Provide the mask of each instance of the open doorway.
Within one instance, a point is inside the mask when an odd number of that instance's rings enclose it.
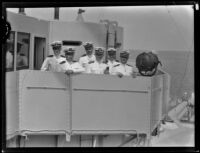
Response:
[[[34,40],[34,70],[40,70],[41,67],[44,60],[45,50],[46,43],[46,39],[44,38],[39,37],[35,37]]]

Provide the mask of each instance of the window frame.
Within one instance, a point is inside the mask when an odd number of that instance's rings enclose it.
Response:
[[[16,36],[16,32],[14,31],[10,31],[10,34],[8,39],[12,38],[11,37],[12,34],[13,36],[13,45],[12,43],[13,55],[12,53],[13,57],[12,56],[13,59],[12,64],[12,68],[7,68],[6,66],[5,70],[6,68],[6,72],[10,72],[15,70],[15,41],[16,37],[14,36]],[[7,52],[8,47],[6,43],[6,49],[5,60],[7,63],[7,56],[6,58]]]
[[[16,53],[15,51],[16,55],[15,61],[16,65],[16,71],[24,69],[29,69],[30,67],[30,46],[31,38],[31,34],[26,32],[17,31],[16,34],[17,32],[16,41]],[[26,55],[27,59],[27,64],[29,65],[25,66],[19,66],[21,67],[17,66],[17,44],[19,37],[20,34],[25,35],[29,36],[28,37],[28,41],[29,39],[28,43],[28,47],[27,50],[28,48],[27,55],[27,57]]]

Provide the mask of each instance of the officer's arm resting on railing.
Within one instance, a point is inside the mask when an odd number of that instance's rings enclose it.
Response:
[[[135,78],[136,78],[137,74],[137,72],[133,71],[132,72],[132,77]]]
[[[41,71],[48,71],[49,67],[49,63],[47,59],[45,59],[41,67]]]
[[[84,72],[85,72],[85,68],[81,67],[74,69],[73,72],[75,74],[80,74]]]
[[[109,71],[109,67],[108,67],[104,70],[104,74],[110,74]]]
[[[121,78],[122,76],[123,78],[123,74],[121,72],[117,72],[117,76]]]

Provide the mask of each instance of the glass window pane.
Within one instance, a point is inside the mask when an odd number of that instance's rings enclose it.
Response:
[[[15,38],[15,34],[12,30],[10,34],[10,35],[7,41],[7,45],[6,58],[6,71],[13,71],[14,69],[14,46]]]
[[[30,34],[26,33],[18,32],[17,39],[17,55],[16,60],[17,70],[24,69],[28,69],[29,67],[29,54],[30,38]]]

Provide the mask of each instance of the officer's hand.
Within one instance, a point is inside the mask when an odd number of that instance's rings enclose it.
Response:
[[[87,63],[83,63],[82,65],[85,69],[87,67]]]
[[[90,64],[94,62],[95,61],[89,61],[88,64]]]
[[[109,70],[107,69],[105,69],[104,72],[104,74],[109,74]]]
[[[135,78],[136,78],[137,74],[134,70],[132,73],[132,77]]]
[[[68,75],[73,74],[73,71],[72,70],[68,70],[64,73]]]
[[[119,72],[117,73],[118,77],[121,77],[119,78],[123,77],[123,74]]]

